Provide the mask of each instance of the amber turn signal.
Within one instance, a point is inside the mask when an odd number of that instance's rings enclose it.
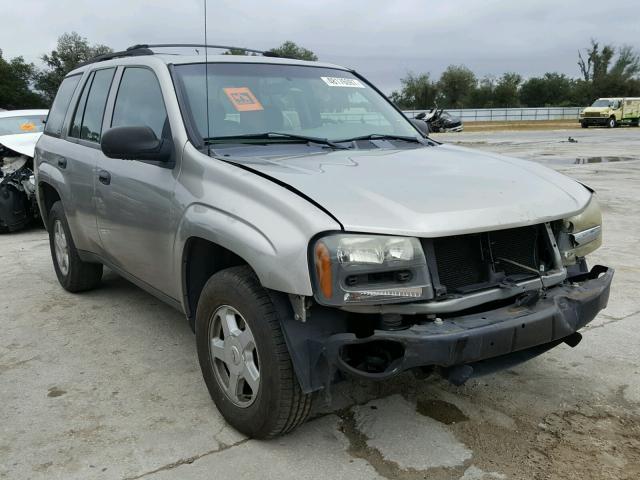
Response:
[[[315,266],[320,289],[323,295],[327,299],[331,299],[333,292],[333,285],[330,254],[329,250],[325,244],[321,242],[317,242],[315,249]]]

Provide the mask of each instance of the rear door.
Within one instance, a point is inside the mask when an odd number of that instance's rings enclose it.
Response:
[[[107,100],[116,69],[114,67],[94,70],[87,75],[80,94],[74,108],[66,137],[65,154],[65,161],[60,164],[70,188],[68,201],[64,202],[65,212],[69,221],[75,225],[74,239],[79,249],[100,253],[100,247],[97,229],[94,192],[96,163],[100,154],[100,142],[104,114]]]
[[[173,275],[173,247],[177,219],[174,195],[177,171],[174,162],[136,161],[109,158],[100,152],[97,164],[96,201],[99,236],[105,256],[112,264],[146,284],[174,299],[179,298]],[[135,66],[122,69],[119,76],[117,92],[109,109],[108,126],[149,126],[159,138],[171,138],[171,130],[161,88],[155,73],[149,68]]]

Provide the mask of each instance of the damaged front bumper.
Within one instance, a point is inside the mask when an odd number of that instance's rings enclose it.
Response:
[[[494,371],[528,359],[563,342],[575,346],[581,337],[576,332],[594,319],[598,312],[606,307],[614,271],[609,267],[595,266],[591,271],[575,276],[560,284],[534,295],[528,294],[508,306],[486,311],[448,318],[442,321],[426,321],[401,330],[375,330],[372,335],[360,339],[353,333],[338,333],[330,334],[326,326],[290,321],[283,325],[296,371],[304,391],[309,392],[325,387],[330,383],[337,370],[354,377],[378,380],[388,379],[407,369],[428,366],[442,367],[445,374],[455,383],[462,383],[473,374],[473,365],[483,366],[484,371]],[[371,365],[368,355],[379,360]]]
[[[23,228],[39,217],[39,212],[37,207],[35,191],[35,180],[32,168],[33,162],[31,158],[9,149],[0,144],[0,232],[12,232]]]

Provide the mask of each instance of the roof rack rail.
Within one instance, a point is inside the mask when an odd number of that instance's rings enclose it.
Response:
[[[260,54],[264,56],[273,57],[279,57],[279,55],[271,51],[266,51],[242,47],[223,45],[196,44],[184,43],[179,44],[138,44],[128,48],[127,51],[133,51],[141,49],[168,48],[211,48],[229,50],[239,50],[247,52]]]
[[[140,46],[136,46],[128,48],[124,51],[113,52],[100,55],[93,57],[86,61],[78,64],[77,67],[81,67],[90,64],[103,61],[110,60],[116,58],[138,56],[149,55],[153,55],[154,53],[151,49]]]
[[[154,53],[153,48],[211,48],[229,50],[240,50],[245,52],[256,53],[268,57],[282,57],[271,51],[265,51],[241,47],[220,45],[194,44],[185,43],[177,44],[139,44],[129,47],[123,51],[113,52],[99,55],[79,64],[78,67],[94,63],[118,58],[147,55],[153,55]]]

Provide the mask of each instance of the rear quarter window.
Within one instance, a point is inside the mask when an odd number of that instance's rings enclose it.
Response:
[[[56,136],[60,136],[65,118],[74,92],[79,82],[82,75],[81,74],[77,74],[64,79],[59,88],[48,116],[44,131],[45,134]]]

